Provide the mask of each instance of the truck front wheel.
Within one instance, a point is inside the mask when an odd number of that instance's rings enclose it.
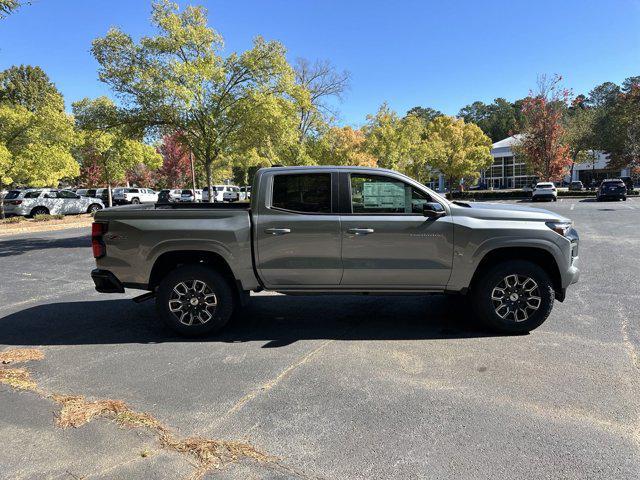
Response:
[[[552,283],[548,275],[540,266],[528,261],[510,261],[500,263],[489,269],[478,278],[472,291],[474,308],[483,323],[491,329],[500,333],[515,334],[527,333],[542,324],[547,318],[552,310],[554,299],[554,291]]]
[[[174,330],[183,335],[190,336],[198,336],[219,331],[227,324],[234,310],[235,299],[231,289],[224,276],[214,270],[203,265],[185,265],[172,271],[161,281],[156,297],[156,305],[158,313],[164,322]]]

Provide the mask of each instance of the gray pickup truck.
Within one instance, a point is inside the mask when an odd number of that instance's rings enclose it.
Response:
[[[549,211],[502,204],[451,202],[411,178],[390,170],[353,167],[278,167],[259,170],[255,176],[250,204],[169,203],[118,207],[97,212],[92,229],[92,245],[97,267],[91,274],[99,293],[124,292],[125,288],[148,290],[140,299],[155,297],[159,316],[170,326],[184,335],[198,335],[220,330],[229,320],[234,310],[248,301],[250,291],[270,290],[288,294],[328,294],[451,293],[470,298],[469,312],[493,330],[508,333],[528,332],[543,323],[550,313],[555,299],[563,302],[567,287],[578,280],[578,236],[569,220]]]

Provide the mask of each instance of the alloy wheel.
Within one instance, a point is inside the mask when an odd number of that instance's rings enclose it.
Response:
[[[492,290],[491,298],[495,312],[501,319],[517,322],[522,322],[528,320],[540,307],[542,302],[539,287],[536,281],[526,275],[510,274],[503,278]]]
[[[181,323],[188,326],[205,324],[213,318],[218,304],[216,295],[212,289],[204,282],[200,280],[181,281],[173,289],[168,304],[169,310],[176,318]]]

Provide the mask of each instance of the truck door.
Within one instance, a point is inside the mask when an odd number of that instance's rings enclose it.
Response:
[[[266,184],[259,194],[264,198],[258,208],[255,228],[257,267],[263,282],[270,288],[305,288],[338,286],[342,275],[340,218],[337,212],[337,173],[321,172],[310,172],[306,170],[302,173],[288,172],[276,173],[264,179]]]
[[[342,173],[341,187],[349,193],[343,197],[349,204],[340,208],[347,213],[341,214],[343,275],[341,286],[350,288],[363,287],[418,289],[440,288],[446,286],[451,273],[453,252],[453,224],[449,215],[434,219],[423,216],[423,204],[432,201],[428,193],[391,176],[362,173]]]

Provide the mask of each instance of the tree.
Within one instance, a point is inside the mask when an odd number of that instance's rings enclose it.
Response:
[[[423,121],[415,115],[410,115],[400,118],[385,102],[375,115],[367,116],[368,123],[362,129],[366,139],[365,147],[367,152],[376,158],[379,167],[400,170],[413,167],[416,163],[420,164],[422,141],[422,135],[425,127]]]
[[[72,119],[63,112],[59,111],[56,105],[45,103],[34,113],[22,106],[5,102],[0,104],[0,190],[6,185],[13,183],[37,187],[56,186],[61,179],[76,177],[80,171],[78,165],[71,154],[71,149],[74,145],[75,139]]]
[[[0,19],[6,18],[9,14],[15,13],[22,5],[30,3],[29,2],[25,2],[18,0],[0,0]]]
[[[165,136],[158,150],[163,159],[162,165],[158,172],[158,180],[162,187],[169,188],[175,188],[182,187],[190,182],[191,176],[190,152],[184,146],[184,142],[180,142],[180,133],[176,133]]]
[[[80,143],[76,153],[82,165],[98,166],[100,170],[100,179],[108,185],[108,205],[112,207],[112,195],[111,188],[114,182],[125,180],[127,172],[142,164],[152,169],[159,168],[162,162],[162,158],[153,147],[135,139],[129,138],[123,128],[110,126],[117,113],[115,104],[107,97],[100,97],[94,100],[86,99],[76,102],[72,106],[76,121]]]
[[[430,107],[425,107],[417,106],[412,108],[407,112],[406,116],[413,115],[419,117],[426,124],[438,117],[444,115],[443,113]]]
[[[293,72],[286,60],[284,47],[279,42],[268,42],[260,37],[255,38],[251,49],[240,54],[233,53],[225,57],[220,54],[223,47],[222,37],[207,25],[205,8],[189,7],[180,12],[176,4],[163,0],[153,4],[152,24],[157,28],[157,36],[143,38],[137,43],[128,35],[116,28],[111,29],[105,37],[96,39],[93,43],[92,52],[100,66],[99,79],[111,86],[122,99],[125,106],[123,122],[146,131],[181,132],[181,138],[206,170],[207,187],[211,188],[212,168],[228,163],[246,130],[246,114],[253,107],[276,96],[286,99],[295,93]]]
[[[563,137],[563,142],[567,144],[571,161],[570,177],[573,178],[573,172],[575,164],[589,161],[592,157],[588,151],[594,146],[594,136],[595,110],[586,105],[584,96],[578,96],[572,103],[565,116],[563,128],[564,132]]]
[[[312,65],[307,59],[298,58],[294,66],[295,78],[297,84],[302,87],[301,98],[297,103],[299,120],[298,130],[300,143],[311,133],[318,133],[322,126],[329,123],[337,116],[336,112],[326,100],[333,98],[341,99],[344,92],[348,89],[350,77],[348,72],[337,72],[333,66],[327,61],[317,61]]]
[[[499,141],[518,132],[521,126],[522,121],[520,113],[521,109],[521,100],[511,103],[503,98],[496,98],[492,104],[488,104],[478,101],[464,107],[459,111],[458,116],[463,119],[468,123],[475,123],[495,142]]]
[[[480,171],[489,167],[493,163],[493,158],[490,153],[492,144],[491,139],[485,135],[479,127],[472,123],[467,123],[462,119],[447,116],[443,116],[435,119],[427,125],[425,135],[425,163],[445,176],[450,190],[452,190],[456,182],[463,178],[478,178]]]
[[[538,78],[538,91],[526,98],[523,106],[524,128],[520,142],[515,149],[515,153],[526,161],[533,173],[541,179],[547,181],[559,180],[565,173],[571,162],[569,147],[564,141],[564,129],[562,125],[562,120],[569,94],[567,90],[560,87],[561,77],[557,75],[550,79],[545,76]]]
[[[20,105],[32,112],[36,111],[45,104],[49,107],[55,107],[60,111],[64,111],[64,102],[61,94],[50,80],[46,73],[39,66],[22,65],[18,66],[13,66],[1,72],[0,73],[0,102],[7,102],[16,105]]]
[[[320,157],[318,163],[326,165],[361,166],[373,167],[377,167],[377,161],[375,156],[365,150],[366,139],[364,133],[360,130],[355,130],[348,126],[344,127],[331,127],[322,138],[320,149]]]

